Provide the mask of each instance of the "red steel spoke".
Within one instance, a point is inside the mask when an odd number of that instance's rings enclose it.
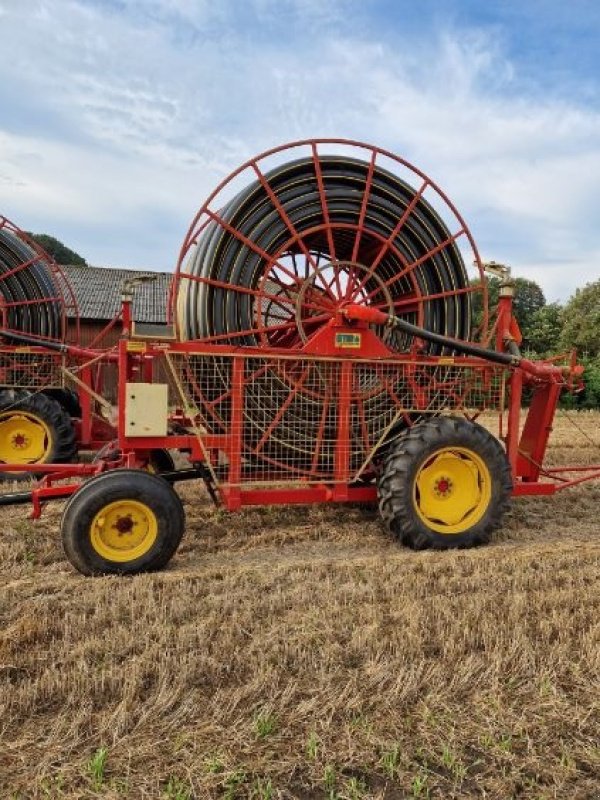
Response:
[[[181,277],[186,279],[216,287],[230,290],[245,294],[251,295],[256,297],[269,299],[281,305],[287,302],[295,307],[296,301],[285,296],[277,295],[273,295],[250,288],[213,279],[186,273],[182,273]],[[308,303],[302,303],[303,307],[317,311],[324,311],[325,307],[321,305],[316,305]]]
[[[360,212],[356,234],[351,257],[351,261],[355,262],[357,261],[363,226],[371,190],[375,164],[377,155],[377,151],[373,150],[369,166],[363,195],[363,199]]]
[[[288,284],[283,283],[281,279],[274,272],[270,272],[263,276],[263,281],[268,280],[272,282],[277,284],[284,292],[287,297],[295,302],[295,301],[289,291],[292,287]]]
[[[424,296],[413,294],[405,295],[397,300],[392,300],[392,306],[397,307],[408,305],[413,305],[415,301],[420,303],[432,300],[441,299],[451,296],[456,296],[481,291],[481,286],[469,286],[459,289],[455,289]],[[370,305],[375,308],[387,308],[389,304],[385,301]]]
[[[36,299],[3,303],[3,308],[20,307],[20,306],[40,304],[54,302],[60,302],[63,298],[56,296],[54,297],[47,297]]]
[[[425,180],[408,205],[389,237],[383,243],[375,259],[371,264],[367,273],[362,279],[354,294],[352,299],[354,300],[374,273],[379,264],[392,245],[398,234],[412,213],[428,185],[429,181]]]
[[[268,372],[268,370],[275,366],[273,362],[270,362],[255,370],[243,380],[248,383]],[[210,401],[204,400],[205,405],[211,408],[224,400],[235,390],[232,387],[213,400]]]
[[[382,288],[388,288],[411,272],[422,263],[435,255],[439,252],[444,249],[465,233],[465,229],[463,228],[457,232],[410,264],[383,284],[383,286],[371,292],[366,296],[365,301],[369,300]]]
[[[193,246],[197,244],[198,238],[205,228],[211,223],[211,219],[209,214],[209,218],[204,221],[198,228],[194,230],[193,235],[189,239],[184,245],[188,249]]]
[[[329,257],[335,272],[336,269],[335,264],[337,260],[333,235],[332,231],[323,178],[316,144],[313,142],[311,146],[313,161],[319,194],[323,217],[325,224],[329,250]],[[338,292],[338,300],[342,295],[336,271],[336,285]]]
[[[300,283],[299,277],[278,261],[274,260],[268,253],[254,242],[239,231],[239,230],[228,223],[218,214],[207,209],[205,213],[209,216],[222,227],[259,255],[267,264],[271,266],[275,265],[296,283]]]
[[[315,472],[317,467],[322,447],[324,430],[330,403],[329,390],[323,398],[323,407],[316,439],[317,444],[311,465],[311,472]]]
[[[314,260],[300,233],[297,230],[283,206],[264,175],[259,168],[256,162],[252,162],[252,167],[260,182],[288,229],[299,245],[306,258],[316,273],[320,275],[317,264]]]
[[[0,280],[5,281],[6,279],[39,261],[43,261],[42,256],[38,255],[36,257],[17,266],[4,273],[0,274]]]
[[[296,383],[293,390],[289,394],[285,401],[281,406],[275,417],[266,430],[254,449],[254,452],[257,453],[261,450],[273,431],[278,425],[290,405],[302,387],[310,369],[310,364],[305,369]]]
[[[296,254],[294,253],[290,253],[291,257],[295,274],[299,277],[300,277],[298,268],[296,260]]]
[[[296,323],[294,319],[293,321],[278,324],[273,326],[252,328],[240,331],[235,331],[213,335],[202,339],[202,343],[216,343],[234,338],[248,336],[254,334],[259,334],[268,333],[272,331],[283,330],[296,327]]]
[[[354,265],[350,263],[348,275],[348,280],[346,290],[344,294],[344,301],[350,301],[350,297],[352,296],[354,289],[354,280],[356,275],[356,271]]]

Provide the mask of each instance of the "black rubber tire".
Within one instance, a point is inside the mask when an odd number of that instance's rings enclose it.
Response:
[[[185,525],[185,515],[182,501],[172,486],[161,478],[142,470],[117,469],[97,476],[85,483],[68,501],[63,512],[61,523],[62,542],[67,557],[73,566],[84,575],[118,574],[123,575],[159,570],[165,566],[175,553],[183,536]],[[135,500],[148,506],[157,518],[158,532],[155,542],[146,553],[130,561],[114,561],[106,559],[94,549],[91,539],[91,525],[96,515],[109,504],[121,500]]]
[[[58,402],[71,417],[80,418],[81,416],[81,408],[77,392],[66,388],[47,388],[49,389],[44,389],[42,393]]]
[[[504,450],[499,440],[477,423],[456,417],[437,417],[417,423],[394,442],[386,454],[378,481],[379,507],[381,515],[389,531],[403,544],[417,550],[467,548],[487,543],[494,531],[500,527],[503,516],[508,507],[512,489],[511,469]],[[478,522],[465,531],[455,534],[441,533],[429,527],[418,513],[413,489],[418,472],[426,461],[439,449],[454,446],[471,450],[479,456],[487,467],[491,478],[491,495],[486,511]]]
[[[175,470],[175,464],[171,455],[167,449],[155,449],[151,451],[148,466],[152,468],[156,474],[171,472]]]
[[[7,389],[0,392],[0,413],[5,411],[24,412],[38,419],[46,425],[50,434],[50,445],[43,459],[37,463],[68,463],[74,460],[78,450],[75,429],[71,418],[60,403],[42,393],[33,394],[25,391]],[[36,476],[36,472],[0,472],[0,480],[26,480]]]

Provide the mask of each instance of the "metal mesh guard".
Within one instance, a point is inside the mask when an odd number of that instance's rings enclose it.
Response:
[[[405,361],[330,360],[313,357],[296,358],[283,356],[221,355],[170,353],[169,357],[177,380],[172,381],[171,401],[175,406],[183,403],[197,415],[196,422],[208,434],[227,435],[240,442],[242,459],[239,483],[280,484],[308,481],[351,482],[367,472],[376,450],[425,415],[504,409],[505,371],[495,366],[476,367],[457,364]],[[224,485],[232,482],[228,463],[222,463],[215,468]],[[234,359],[238,359],[238,374],[243,380],[234,381]],[[235,384],[242,384],[236,396]]]
[[[0,349],[0,387],[8,388],[29,389],[61,387],[64,382],[61,367],[64,363],[64,357],[53,353],[41,352],[26,348],[5,347]]]

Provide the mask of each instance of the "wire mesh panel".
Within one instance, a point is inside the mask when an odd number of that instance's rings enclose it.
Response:
[[[194,416],[198,430],[210,435],[223,435],[238,443],[240,456],[237,475],[232,479],[231,454],[216,467],[222,482],[277,483],[309,481],[346,482],[356,480],[368,469],[377,450],[424,415],[503,409],[505,378],[503,369],[432,362],[341,360],[312,357],[295,358],[282,356],[185,354],[172,352],[167,356],[173,367],[172,404],[184,404]]]
[[[64,364],[64,357],[53,353],[43,352],[37,352],[29,348],[0,348],[0,387],[8,388],[31,389],[57,387],[62,387],[64,382],[61,368]]]

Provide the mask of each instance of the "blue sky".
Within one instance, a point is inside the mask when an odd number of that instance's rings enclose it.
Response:
[[[578,286],[600,277],[600,153],[600,3],[589,0],[454,1],[328,0],[0,0],[0,212],[27,229],[54,234],[95,264],[172,270],[189,221],[210,191],[231,169],[263,149],[292,139],[315,136],[352,137],[391,149],[428,173],[446,191],[466,218],[484,257],[511,263],[516,273],[539,281],[549,300],[564,299]]]

